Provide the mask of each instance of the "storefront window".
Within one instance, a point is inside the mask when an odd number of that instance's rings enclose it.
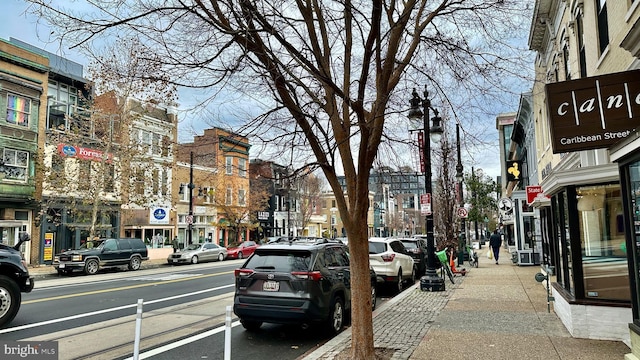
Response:
[[[580,235],[583,277],[586,298],[590,298],[614,300],[630,300],[628,271],[624,229],[624,218],[620,187],[618,184],[589,186],[576,188],[576,193]]]

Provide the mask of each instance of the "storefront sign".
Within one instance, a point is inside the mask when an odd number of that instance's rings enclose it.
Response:
[[[506,162],[506,174],[507,182],[516,181],[517,181],[521,180],[522,172],[522,161],[519,161],[511,160]]]
[[[62,143],[58,145],[58,153],[63,157],[70,157],[77,158],[82,160],[101,161],[105,160],[108,163],[112,162],[113,156],[110,152],[105,154],[103,151],[95,149],[86,148]]]
[[[169,224],[169,215],[170,209],[168,208],[151,208],[150,211],[149,224]]]
[[[546,97],[548,101],[552,139],[553,153],[560,153],[607,147],[627,137],[640,123],[640,70],[635,70],[620,73],[616,73],[562,82],[546,84]]]
[[[541,186],[526,186],[526,190],[527,202],[530,206],[533,203],[536,198],[539,198],[548,199],[548,196],[545,195],[543,191]]]
[[[258,211],[260,212],[257,212],[257,219],[260,221],[268,221],[269,219],[269,212],[262,211]]]

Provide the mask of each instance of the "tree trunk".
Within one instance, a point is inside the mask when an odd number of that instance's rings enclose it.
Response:
[[[368,241],[368,231],[365,211],[364,218],[359,221],[355,221],[356,226],[352,229],[347,229],[349,236],[351,278],[352,292],[352,306],[351,310],[352,314],[352,343],[359,346],[352,346],[352,350],[351,359],[366,360],[374,359],[375,353],[373,346],[372,311],[371,295]]]

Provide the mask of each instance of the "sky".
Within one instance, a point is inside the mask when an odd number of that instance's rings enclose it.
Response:
[[[20,0],[2,0],[2,13],[0,17],[0,38],[7,40],[11,37],[21,40],[76,62],[87,67],[88,61],[84,56],[77,52],[61,46],[49,39],[50,29],[41,24],[37,25],[37,20],[33,15],[25,14],[29,5]],[[179,142],[190,142],[195,134],[202,134],[203,129],[213,125],[197,121],[191,122],[184,119],[196,118],[184,110],[184,101],[192,97],[181,91],[179,100],[182,110],[179,114]],[[495,150],[491,148],[487,149],[486,154],[475,154],[477,159],[482,159],[476,168],[482,168],[485,173],[495,180],[500,173],[500,164],[497,160],[498,148],[497,140],[498,136],[496,131]],[[516,111],[519,104],[515,103],[512,111]],[[465,172],[472,170],[467,169],[465,164]]]

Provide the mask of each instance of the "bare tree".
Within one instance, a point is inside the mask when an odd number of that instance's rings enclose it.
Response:
[[[300,228],[304,230],[310,222],[312,215],[316,214],[316,209],[320,206],[319,202],[322,189],[322,180],[310,171],[308,174],[301,177],[297,180],[298,195],[300,198]]]
[[[82,13],[54,6],[47,0],[29,0],[38,6],[33,9],[60,30],[60,37],[91,53],[96,41],[107,41],[109,35],[138,37],[149,48],[148,59],[160,65],[151,68],[146,78],[165,77],[176,85],[208,90],[213,96],[240,97],[243,105],[251,98],[256,106],[238,106],[237,113],[244,111],[243,125],[235,123],[236,131],[254,134],[254,138],[277,147],[292,149],[298,163],[313,163],[321,169],[335,195],[339,212],[350,240],[352,288],[352,302],[360,305],[352,308],[352,359],[374,359],[372,316],[368,306],[370,294],[367,235],[368,183],[369,173],[377,156],[398,155],[394,141],[405,141],[409,125],[405,117],[410,88],[427,82],[439,100],[464,107],[469,119],[481,118],[477,114],[490,112],[485,96],[496,95],[492,104],[508,98],[505,93],[513,90],[512,76],[522,72],[522,49],[514,48],[512,34],[527,34],[530,2],[515,0],[488,0],[328,1],[260,1],[200,0],[184,1],[122,0],[115,9],[111,0],[87,2],[94,8]],[[346,194],[338,180],[338,171],[346,176]],[[380,147],[383,138],[388,146]]]

